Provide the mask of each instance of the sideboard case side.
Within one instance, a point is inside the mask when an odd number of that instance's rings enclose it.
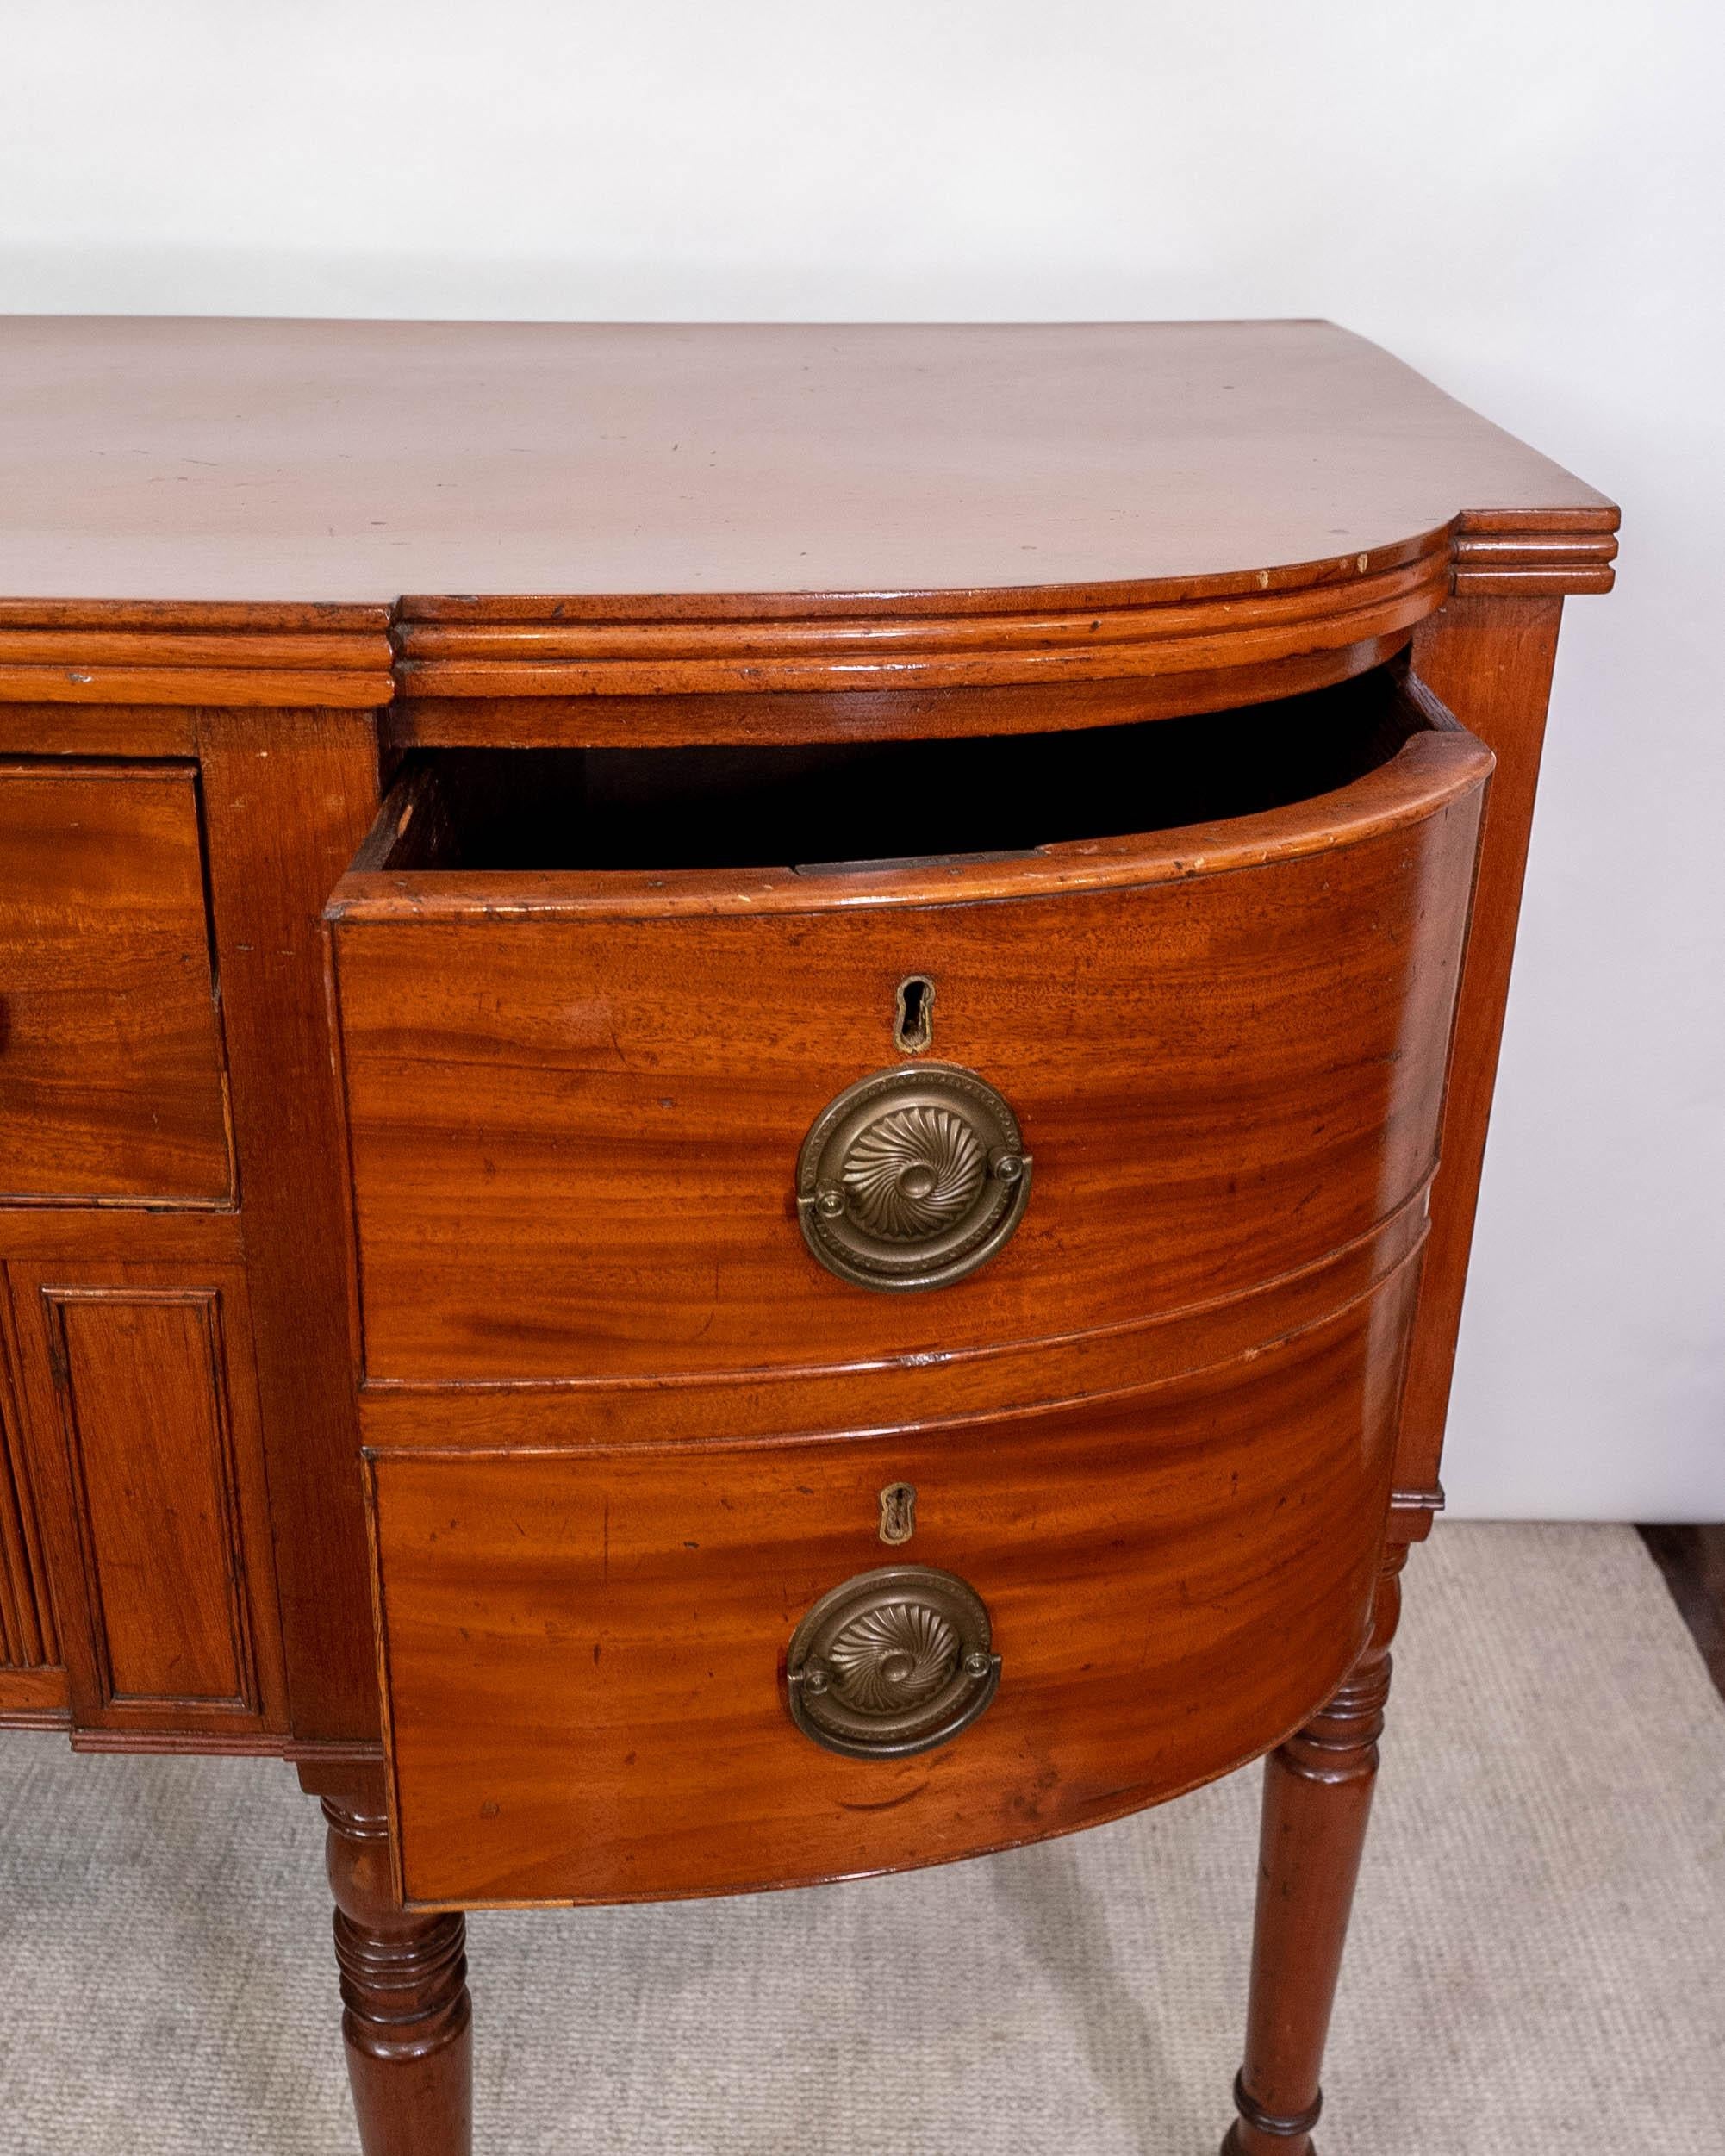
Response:
[[[1421,1539],[1442,1501],[1439,1467],[1491,1110],[1563,600],[1557,595],[1518,595],[1516,577],[1558,576],[1548,560],[1516,564],[1499,552],[1485,595],[1458,595],[1416,631],[1411,658],[1415,675],[1498,758],[1485,802],[1468,942],[1464,959],[1426,1252],[1401,1419],[1392,1533],[1407,1540]]]

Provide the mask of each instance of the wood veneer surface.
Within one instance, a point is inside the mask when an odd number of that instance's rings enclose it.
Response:
[[[164,601],[184,627],[199,604],[267,603],[280,611],[249,629],[336,631],[325,665],[369,664],[371,615],[307,617],[307,607],[389,605],[403,594],[439,594],[459,615],[464,594],[881,593],[1235,578],[1399,547],[1468,512],[1515,511],[1517,533],[1546,515],[1609,533],[1616,516],[1601,496],[1367,342],[1323,321],[902,326],[510,324],[15,317],[0,320],[0,600],[35,601],[15,620],[46,628],[40,601]],[[292,638],[246,664],[303,664]],[[159,626],[147,608],[108,626]],[[1469,542],[1483,574],[1492,539]]]
[[[1379,1226],[1429,1173],[1487,756],[1461,732],[1422,733],[1351,790],[1258,818],[1122,842],[1115,862],[1064,848],[976,869],[1004,885],[972,905],[962,866],[950,888],[888,904],[895,877],[752,877],[754,904],[698,913],[666,876],[508,876],[377,874],[346,878],[332,907],[367,1378],[436,1384],[659,1377],[950,1353],[1121,1323],[1235,1294],[1319,1261]],[[811,1265],[792,1211],[794,1165],[802,1136],[827,1100],[891,1053],[894,984],[920,970],[937,982],[937,1050],[1000,1086],[1021,1117],[1037,1178],[1022,1230],[987,1268],[936,1296],[867,1296]],[[1061,888],[1093,872],[1103,888]]]
[[[233,1193],[222,1034],[205,905],[197,775],[190,764],[78,763],[60,766],[0,762],[0,1194],[23,1201],[221,1205]]]
[[[1409,1266],[1350,1309],[1213,1369],[1112,1399],[927,1430],[709,1449],[697,1466],[675,1450],[381,1455],[371,1462],[400,1858],[409,1898],[428,1902],[620,1899],[717,1892],[916,1866],[1043,1837],[1137,1809],[1225,1770],[1287,1732],[1328,1692],[1359,1649],[1387,1497],[1402,1334],[1415,1275]],[[906,1559],[956,1573],[985,1599],[1003,1666],[999,1697],[953,1742],[900,1759],[846,1760],[808,1744],[782,1704],[783,1654],[798,1617],[828,1587],[882,1561],[878,1491],[897,1478],[919,1488],[918,1527]]]
[[[64,1712],[76,1742],[133,1748],[289,1748],[327,1799],[346,2024],[361,2125],[371,2156],[466,2147],[470,2067],[458,1917],[423,1918],[393,1905],[386,1859],[416,1897],[504,1900],[699,1892],[931,1860],[1079,1826],[1193,1785],[1281,1737],[1272,1774],[1251,2034],[1231,2156],[1309,2156],[1318,2066],[1369,1791],[1401,1551],[1429,1523],[1439,1439],[1561,596],[1610,588],[1616,512],[1591,491],[1383,353],[1318,322],[956,327],[0,321],[0,735],[15,757],[192,757],[232,1073],[240,1213],[0,1208],[0,1717]],[[340,1212],[349,1165],[328,1069],[313,925],[408,745],[639,749],[1107,727],[1323,691],[1398,657],[1478,739],[1433,723],[1440,773],[1343,786],[1316,819],[1295,809],[1171,833],[1204,859],[1166,859],[1086,826],[1031,899],[999,861],[950,865],[940,888],[877,868],[811,905],[797,878],[620,862],[602,902],[591,877],[493,863],[476,874],[366,843],[333,909],[350,1019],[362,1242],[380,1189],[395,1216],[371,1237],[364,1411],[394,1821],[367,1755],[377,1705],[367,1664],[352,1373],[344,1368]],[[1117,1293],[1147,1263],[1124,1236],[1093,1279],[1106,1228],[1042,1253],[1077,1311],[1060,1337],[975,1321],[964,1350],[840,1344],[800,1251],[786,1195],[750,1223],[761,1281],[702,1305],[638,1231],[641,1194],[670,1188],[659,1083],[701,1096],[705,1205],[743,1168],[779,1172],[817,1095],[885,1052],[886,994],[910,961],[945,968],[940,1050],[1005,1067],[1026,1109],[1043,1209],[997,1269],[971,1284],[971,1321],[1130,1154],[1145,1065],[1126,1022],[1147,1011],[1177,1021],[1158,1069],[1191,1112],[1168,1150],[1193,1167],[1149,1295]],[[974,1576],[996,1617],[1008,1674],[995,1707],[962,1742],[885,1768],[811,1754],[782,1710],[777,1654],[798,1610],[840,1572],[875,1558],[882,1479],[912,1474],[925,1493],[917,1553]],[[551,1318],[564,1124],[545,1114],[544,1081],[561,1081],[616,1185],[597,1249],[622,1249],[695,1350],[620,1330],[580,1268]],[[1463,976],[1431,1234],[1421,1249],[1447,1031],[1485,769],[1498,757]],[[476,1178],[463,1237],[397,1172],[430,1130]],[[1068,1043],[1052,1081],[1024,1061],[1053,981],[1117,1021]],[[1262,1157],[1244,1241],[1261,1264],[1211,1245],[1242,1142]],[[597,1011],[620,979],[612,1069],[547,994],[571,975]],[[759,993],[771,977],[831,994],[846,1008],[788,1019]],[[501,1347],[484,1329],[509,1262],[529,1258]],[[709,1052],[721,1036],[753,1044],[740,1085]],[[1120,978],[1154,901],[1173,926]],[[798,1354],[773,1371],[751,1360],[757,1334]],[[489,1008],[452,960],[489,959]],[[515,1175],[506,1233],[486,1181]]]

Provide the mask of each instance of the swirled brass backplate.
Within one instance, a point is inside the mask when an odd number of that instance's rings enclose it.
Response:
[[[986,1607],[970,1586],[954,1574],[927,1567],[887,1567],[858,1575],[822,1597],[799,1623],[788,1649],[786,1673],[788,1705],[793,1719],[814,1742],[831,1750],[856,1758],[894,1758],[930,1748],[951,1738],[982,1714],[997,1690],[1001,1663],[991,1649],[991,1627]]]
[[[845,1089],[817,1118],[800,1150],[797,1174],[798,1211],[805,1238],[819,1262],[841,1278],[878,1290],[905,1291],[937,1287],[962,1278],[987,1261],[1013,1232],[1028,1201],[1031,1168],[1015,1116],[1003,1097],[975,1073],[952,1065],[919,1063],[874,1074]]]

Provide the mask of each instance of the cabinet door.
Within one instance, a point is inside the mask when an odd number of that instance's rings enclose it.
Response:
[[[54,1569],[76,1727],[145,1733],[167,1729],[245,1735],[281,1726],[283,1687],[259,1430],[243,1274],[238,1268],[144,1265],[48,1268],[14,1264],[9,1270],[34,1461]]]
[[[184,764],[0,763],[0,1196],[34,1200],[221,1204],[233,1196],[222,1048],[207,918],[196,771]]]

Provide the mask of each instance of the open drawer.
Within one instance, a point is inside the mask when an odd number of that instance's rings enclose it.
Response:
[[[352,1175],[364,1378],[369,1386],[560,1385],[869,1365],[1077,1335],[1228,1299],[1326,1260],[1417,1199],[1430,1175],[1489,752],[1387,670],[1252,710],[1061,734],[755,750],[446,752],[409,762],[327,911]]]

